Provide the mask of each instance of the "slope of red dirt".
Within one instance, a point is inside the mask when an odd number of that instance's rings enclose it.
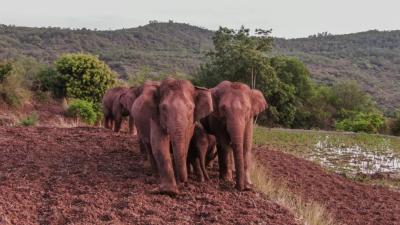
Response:
[[[331,212],[338,222],[345,224],[364,225],[400,225],[400,193],[388,189],[383,187],[371,186],[357,183],[340,176],[333,173],[328,173],[319,166],[313,163],[279,151],[262,148],[257,148],[255,152],[259,162],[267,169],[274,179],[281,180],[286,184],[290,190],[303,195],[306,199],[315,201],[324,205],[330,213]]]
[[[230,186],[219,185],[215,169],[211,171],[212,181],[201,184],[191,180],[187,186],[181,187],[182,193],[176,197],[153,194],[151,190],[157,187],[157,181],[148,174],[150,170],[141,163],[141,158],[135,139],[126,134],[116,134],[101,128],[80,127],[76,128],[0,128],[0,224],[141,224],[283,224],[297,224],[293,215],[284,208],[254,192],[237,192]]]

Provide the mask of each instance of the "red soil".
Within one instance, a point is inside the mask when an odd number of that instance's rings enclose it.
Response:
[[[333,173],[328,173],[319,166],[311,162],[278,151],[262,148],[256,148],[256,154],[258,159],[268,170],[274,179],[281,180],[287,184],[288,188],[296,193],[301,194],[307,199],[321,203],[331,212],[336,220],[344,224],[365,225],[400,225],[400,193],[383,187],[366,185],[354,182],[338,175]]]
[[[116,134],[104,129],[98,128],[78,127],[80,128],[0,128],[0,224],[141,224],[296,224],[294,216],[285,209],[254,192],[237,192],[231,185],[220,185],[217,178],[216,170],[211,171],[212,181],[201,184],[191,180],[187,186],[180,188],[182,193],[176,197],[153,194],[151,190],[157,187],[157,181],[150,176],[148,166],[142,165],[136,139],[125,134]]]

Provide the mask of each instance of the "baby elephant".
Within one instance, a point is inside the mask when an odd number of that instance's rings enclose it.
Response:
[[[188,171],[190,171],[190,165],[193,167],[194,171],[198,177],[198,179],[202,182],[205,180],[209,180],[209,177],[207,173],[206,168],[213,160],[217,156],[216,147],[216,141],[215,136],[207,133],[204,129],[201,124],[196,123],[194,131],[193,136],[190,143],[187,161]]]

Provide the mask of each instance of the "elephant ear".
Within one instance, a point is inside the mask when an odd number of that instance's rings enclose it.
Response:
[[[267,104],[266,100],[263,95],[261,91],[252,89],[254,90],[251,90],[251,94],[252,116],[256,116],[267,108]]]
[[[205,88],[199,87],[195,87],[195,97],[194,95],[195,104],[194,117],[195,121],[197,121],[205,117],[213,111],[213,103],[211,95],[211,91]]]

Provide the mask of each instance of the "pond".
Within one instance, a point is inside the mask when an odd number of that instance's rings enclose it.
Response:
[[[393,149],[390,148],[388,141],[383,140],[378,146],[368,149],[359,145],[349,145],[338,143],[335,141],[331,141],[331,139],[328,135],[318,140],[314,147],[314,151],[309,152],[309,159],[320,162],[324,166],[329,168],[337,172],[352,175],[359,173],[369,174],[382,173],[400,173],[400,157],[394,153]]]

